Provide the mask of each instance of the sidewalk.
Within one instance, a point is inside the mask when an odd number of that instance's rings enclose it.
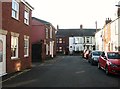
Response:
[[[57,57],[54,57],[56,58],[46,60],[44,63],[37,62],[33,63],[32,64],[32,68],[30,69],[26,69],[22,71],[12,73],[8,74],[5,75],[0,78],[2,78],[2,82],[1,80],[0,83],[3,82],[4,82],[11,79],[16,77],[24,73],[29,71],[33,68],[39,66],[37,65],[42,65],[40,66],[47,64],[53,64],[61,60]]]

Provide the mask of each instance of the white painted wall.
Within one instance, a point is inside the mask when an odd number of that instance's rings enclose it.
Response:
[[[73,51],[74,50],[73,45],[74,47],[73,42],[74,44],[74,38],[73,37],[69,37],[69,51]]]
[[[111,23],[111,49],[110,47],[111,51],[117,51],[119,50],[114,47],[118,47],[118,42],[120,42],[119,38],[118,40],[119,36],[118,38],[119,35],[118,30],[119,32],[118,21],[120,20],[117,19]],[[113,48],[112,46],[113,43]]]
[[[103,49],[102,34],[103,30],[102,28],[101,30],[96,33],[95,36],[95,41],[94,39],[95,43],[96,50],[98,50],[102,51]]]
[[[83,47],[84,43],[84,38],[82,37],[69,37],[69,51],[83,51],[84,49],[84,45]],[[86,38],[88,37],[85,37],[86,44],[89,45],[89,49],[92,50],[92,46],[95,45],[95,37],[93,37],[89,36],[89,39],[90,43],[87,43]]]

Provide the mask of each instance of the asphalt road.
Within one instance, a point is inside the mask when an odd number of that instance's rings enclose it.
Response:
[[[108,76],[104,74],[106,73],[102,70],[97,69],[97,66],[92,66],[84,59],[79,56],[59,56],[57,57],[51,61],[49,61],[47,62],[42,64],[38,63],[33,64],[33,68],[31,70],[21,74],[15,77],[4,82],[3,83],[3,87],[118,87],[120,84],[120,76],[116,76],[114,75]]]

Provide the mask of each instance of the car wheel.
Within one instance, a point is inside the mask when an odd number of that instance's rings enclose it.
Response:
[[[106,75],[109,75],[108,67],[106,65],[105,71]]]
[[[100,64],[98,61],[98,69],[101,69]]]

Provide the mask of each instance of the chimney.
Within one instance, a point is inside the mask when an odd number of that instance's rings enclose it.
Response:
[[[118,5],[115,6],[118,6],[117,15],[119,18],[120,14],[120,2],[119,0]]]
[[[57,31],[59,29],[59,25],[57,25]]]
[[[83,25],[81,23],[80,28],[81,31],[83,29]]]
[[[112,21],[111,18],[106,18],[105,23],[106,25]]]
[[[96,33],[97,31],[97,21],[95,22],[96,28]]]

